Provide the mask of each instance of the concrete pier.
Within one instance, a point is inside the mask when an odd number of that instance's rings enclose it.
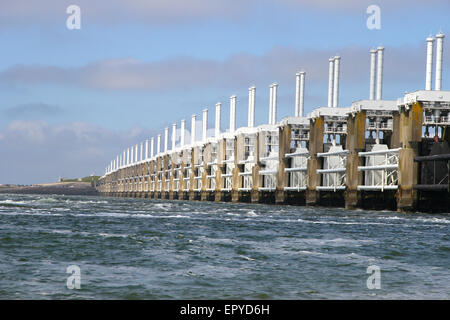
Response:
[[[230,98],[230,129],[226,132],[220,132],[220,103],[216,103],[216,128],[214,137],[207,137],[207,109],[203,113],[203,126],[202,139],[198,142],[195,137],[195,116],[193,116],[190,145],[184,142],[185,122],[181,126],[183,132],[179,145],[176,139],[176,126],[173,127],[171,151],[167,148],[168,129],[165,130],[165,150],[161,151],[160,134],[156,154],[153,154],[153,138],[149,155],[147,139],[144,155],[142,143],[139,154],[138,145],[128,148],[111,162],[96,187],[100,194],[108,196],[174,200],[284,204],[315,206],[340,206],[350,209],[362,208],[387,209],[410,212],[439,203],[439,209],[448,210],[450,187],[448,165],[450,158],[450,91],[436,90],[431,90],[430,80],[432,71],[427,60],[427,89],[404,94],[397,100],[381,100],[381,79],[375,80],[375,55],[383,53],[371,51],[370,100],[358,100],[347,107],[338,107],[339,58],[330,58],[330,71],[329,106],[316,108],[307,116],[303,116],[304,73],[297,73],[295,116],[276,121],[277,104],[276,100],[278,83],[270,86],[269,123],[254,127],[255,111],[255,87],[249,89],[248,127],[235,129],[236,95]],[[378,71],[380,79],[382,74],[382,67]],[[375,82],[378,86],[375,100]]]
[[[317,154],[323,152],[324,126],[324,121],[323,117],[318,117],[311,120],[310,129],[309,152],[309,158],[307,164],[307,170],[308,180],[306,192],[306,205],[311,206],[318,205],[320,197],[317,188],[320,184],[320,175],[317,174],[317,170],[322,167],[322,160],[316,156]]]

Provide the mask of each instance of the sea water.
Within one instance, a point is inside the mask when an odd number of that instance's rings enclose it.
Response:
[[[450,299],[450,214],[403,214],[387,211],[352,211],[336,208],[242,204],[49,195],[4,195],[0,196],[0,299]],[[74,276],[80,285],[74,287]]]

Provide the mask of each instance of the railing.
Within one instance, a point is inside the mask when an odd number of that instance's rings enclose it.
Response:
[[[201,191],[202,187],[202,180],[203,168],[204,170],[203,164],[198,164],[193,167],[198,168],[197,176],[194,176],[194,182],[195,180],[197,184],[197,188],[194,188],[194,191]]]
[[[364,185],[358,185],[358,190],[369,191],[375,191],[394,190],[398,189],[398,167],[399,159],[398,155],[401,148],[391,149],[364,152],[359,152],[357,156],[366,158],[366,166],[358,166],[358,171],[366,172],[365,173]]]
[[[189,191],[190,189],[190,177],[184,177],[183,179],[185,187],[183,190],[184,191]]]
[[[320,191],[334,191],[345,190],[346,186],[346,163],[349,152],[348,150],[342,150],[340,151],[335,151],[323,153],[317,153],[317,156],[325,158],[324,161],[324,169],[318,169],[317,173],[322,175],[323,179],[323,186],[317,186],[316,189]]]
[[[154,173],[152,174],[151,175],[151,184],[150,182],[151,187],[149,188],[151,188],[151,192],[154,192],[155,190],[155,186],[156,182],[155,184],[156,174]]]
[[[234,158],[231,158],[229,159],[224,160],[220,163],[225,164],[230,163],[234,163]]]
[[[170,181],[172,174],[171,169],[167,169],[169,170],[165,170],[165,190],[167,193],[170,189]]]
[[[381,122],[377,124],[376,122],[369,122],[368,125],[368,129],[388,129],[392,130],[393,128],[393,124],[390,122]]]
[[[278,154],[273,153],[261,158],[260,157],[260,161],[265,164],[267,169],[258,171],[262,178],[262,183],[263,183],[262,187],[259,187],[258,190],[263,191],[272,191],[276,190],[276,179],[278,164]]]
[[[290,153],[285,154],[285,158],[291,158],[291,168],[285,168],[285,172],[289,174],[289,186],[285,187],[284,190],[289,191],[297,191],[306,190],[308,181],[307,176],[307,160],[309,156],[309,152],[296,152]]]
[[[243,187],[237,189],[240,191],[250,191],[252,188],[253,184],[252,175],[253,163],[245,163],[244,161],[244,172],[240,172],[239,175],[243,179],[242,183]],[[239,162],[242,163],[243,161]]]
[[[308,140],[309,138],[309,133],[297,133],[293,132],[291,136],[291,140]]]
[[[234,159],[232,158],[233,159],[229,159],[222,162],[225,163],[225,173],[221,175],[224,180],[224,188],[220,189],[223,191],[231,191],[232,187],[232,182],[234,163]]]
[[[346,133],[347,131],[347,126],[345,125],[342,126],[332,127],[333,126],[327,127],[324,129],[324,133],[328,134],[331,133],[335,133],[337,134],[342,133]]]
[[[174,191],[178,192],[180,188],[180,175],[181,169],[180,167],[176,167],[175,169],[174,167],[174,176],[173,181],[175,186],[173,191]]]
[[[162,190],[162,175],[163,177],[162,171],[158,171],[158,191],[161,192]]]
[[[211,165],[211,174],[206,176],[207,180],[208,181],[207,186],[209,185],[209,187],[207,189],[207,191],[214,191],[216,186],[216,178],[217,162],[213,162]]]
[[[450,124],[450,117],[448,116],[443,116],[437,117],[433,116],[427,115],[424,118],[424,124],[444,124],[442,125]]]

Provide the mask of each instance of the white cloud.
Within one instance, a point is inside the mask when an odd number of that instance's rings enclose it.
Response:
[[[150,137],[155,132],[142,128],[135,128],[123,131],[114,131],[100,126],[87,123],[77,122],[65,124],[51,125],[41,121],[12,121],[0,134],[0,150],[2,150],[2,166],[0,166],[0,183],[36,183],[54,181],[60,176],[69,177],[78,177],[88,175],[92,173],[103,174],[105,165],[124,149]]]
[[[224,88],[246,87],[256,82],[291,81],[295,72],[301,69],[307,72],[307,81],[312,84],[326,82],[328,75],[328,58],[338,53],[342,58],[342,84],[359,84],[363,81],[368,81],[369,59],[369,48],[355,47],[342,48],[338,52],[326,50],[309,50],[303,51],[282,47],[275,47],[264,55],[236,54],[223,61],[179,57],[150,63],[127,58],[98,61],[78,68],[64,68],[53,66],[14,66],[0,73],[0,83],[10,85],[29,85],[50,84],[113,90],[139,90],[170,91],[175,89]],[[385,84],[402,82],[406,85],[422,81],[425,64],[425,40],[422,46],[387,47],[385,53]],[[450,44],[446,42],[446,53],[450,48]],[[446,72],[450,66],[445,65]]]
[[[0,21],[4,24],[22,25],[40,23],[53,23],[67,18],[66,9],[69,5],[76,4],[81,8],[82,26],[84,21],[94,24],[105,24],[109,25],[124,23],[164,24],[170,23],[175,24],[202,19],[210,19],[216,17],[224,17],[230,19],[236,19],[249,9],[257,1],[253,0],[240,1],[236,0],[129,0],[79,0],[75,1],[71,0],[41,0],[37,1],[21,0],[8,1],[2,0],[0,4]]]
[[[371,5],[377,5],[383,8],[390,9],[399,9],[406,10],[406,7],[409,8],[417,6],[428,6],[441,4],[445,6],[449,4],[448,0],[431,0],[427,1],[417,0],[410,0],[405,3],[405,0],[376,0],[378,1],[370,0],[339,0],[341,1],[331,0],[277,0],[278,3],[294,8],[317,8],[326,11],[337,11],[353,12],[358,11],[364,14],[365,10],[364,9]]]
[[[449,5],[448,0],[409,0],[406,5],[404,0],[379,0],[375,1],[371,0],[245,0],[113,0],[60,0],[41,0],[37,1],[21,0],[0,0],[0,25],[42,25],[46,23],[59,23],[67,18],[66,9],[69,5],[76,4],[81,8],[82,20],[90,24],[116,25],[123,23],[140,23],[149,25],[168,24],[177,24],[189,22],[197,22],[203,20],[220,19],[235,20],[247,17],[263,6],[270,7],[277,5],[292,10],[303,11],[312,8],[327,12],[349,13],[354,14],[359,12],[364,15],[366,7],[373,4],[380,5],[383,9],[394,10],[406,10],[416,6]]]

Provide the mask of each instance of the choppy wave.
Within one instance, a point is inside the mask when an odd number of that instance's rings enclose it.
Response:
[[[0,279],[0,298],[14,298],[18,295],[25,299],[56,298],[121,299],[125,297],[157,299],[226,299],[231,297],[246,299],[260,298],[281,299],[344,299],[365,298],[388,299],[419,298],[449,299],[450,274],[448,265],[450,224],[450,215],[400,214],[394,212],[350,211],[342,209],[178,201],[66,196],[0,195],[0,271],[10,275]],[[80,265],[85,289],[67,296],[64,275],[68,265]],[[377,265],[381,269],[383,288],[375,294],[364,287],[368,265]]]

